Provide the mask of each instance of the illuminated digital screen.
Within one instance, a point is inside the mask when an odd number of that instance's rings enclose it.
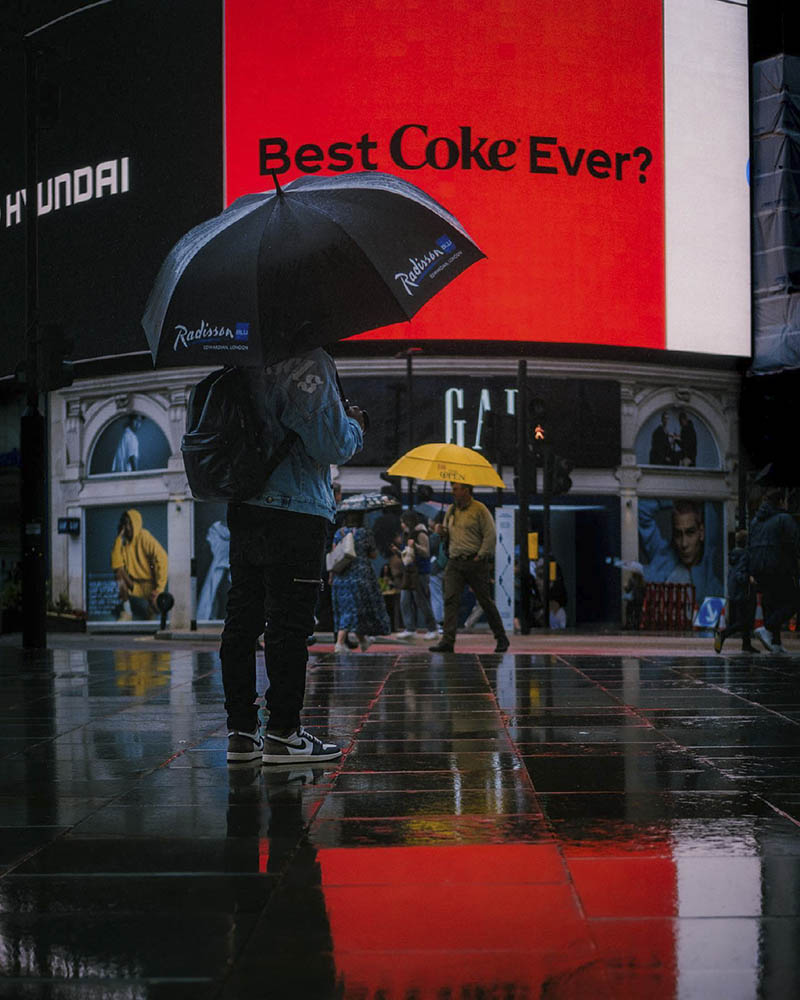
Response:
[[[544,0],[472,0],[458,3],[367,0],[340,3],[300,0],[283,5],[225,0],[225,145],[226,203],[247,192],[272,188],[271,170],[283,183],[302,175],[381,169],[416,183],[453,212],[487,255],[409,323],[367,332],[363,340],[544,341],[747,355],[750,350],[747,43],[746,8],[714,0],[576,0],[566,5]]]

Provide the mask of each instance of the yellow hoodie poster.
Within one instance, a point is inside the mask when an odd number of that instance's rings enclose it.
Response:
[[[143,504],[136,507],[114,506],[89,509],[86,513],[86,566],[87,608],[90,621],[156,621],[160,616],[155,604],[158,594],[167,589],[169,566],[166,542],[167,530],[167,504]]]

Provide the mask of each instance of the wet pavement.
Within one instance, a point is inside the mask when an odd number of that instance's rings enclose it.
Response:
[[[28,655],[8,645],[0,649],[0,996],[32,1000],[192,1000],[302,996],[314,1000],[510,1000],[596,998],[740,1000],[800,997],[800,658],[733,655],[576,652],[436,655],[414,647],[339,656],[313,651],[304,724],[348,747],[344,759],[326,767],[228,767],[217,651],[150,642],[106,650],[99,637]]]

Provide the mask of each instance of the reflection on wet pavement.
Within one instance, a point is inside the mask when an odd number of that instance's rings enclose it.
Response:
[[[276,997],[443,1000],[559,998],[786,998],[800,996],[800,668],[794,660],[688,657],[429,655],[419,652],[313,657],[304,724],[344,743],[348,753],[334,766],[228,767],[217,654],[182,651],[77,650],[73,648],[26,655],[6,647],[0,665],[4,695],[0,749],[0,997],[126,1000]]]

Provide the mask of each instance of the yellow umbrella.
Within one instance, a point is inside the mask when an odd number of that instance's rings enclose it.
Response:
[[[396,461],[387,471],[388,475],[424,480],[440,480],[478,486],[504,487],[504,483],[489,462],[477,452],[468,448],[446,443],[433,443],[418,446],[409,451]]]

